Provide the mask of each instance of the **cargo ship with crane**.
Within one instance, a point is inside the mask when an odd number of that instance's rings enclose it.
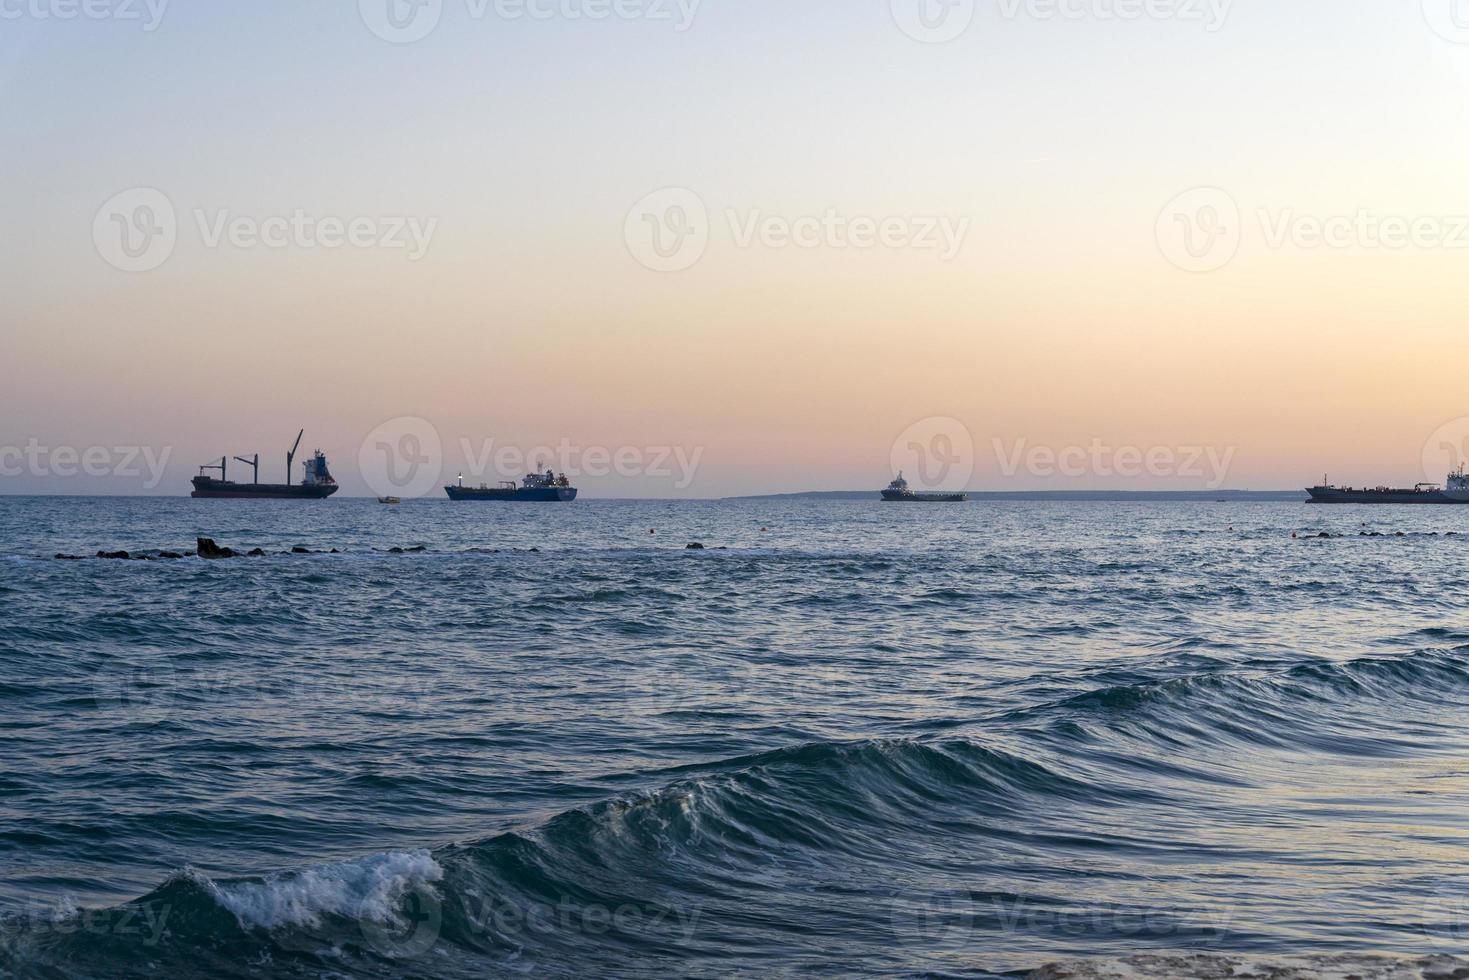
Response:
[[[228,457],[221,457],[220,462],[201,466],[199,475],[192,479],[193,490],[190,496],[197,498],[276,499],[323,499],[335,493],[340,488],[329,472],[324,454],[318,448],[311,458],[304,461],[301,481],[293,484],[294,460],[304,434],[303,428],[287,456],[286,476],[287,482],[283,484],[259,483],[259,453],[249,457],[235,456],[236,461],[252,467],[252,482],[238,483],[227,479]],[[219,471],[219,478],[206,475],[206,471]]]

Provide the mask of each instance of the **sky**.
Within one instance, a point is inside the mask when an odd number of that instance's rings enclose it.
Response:
[[[913,483],[944,489],[1267,489],[1440,480],[1468,448],[1469,252],[1469,4],[1440,0],[366,0],[224,4],[130,0],[0,0],[0,365],[0,493],[184,493],[201,462],[261,452],[263,479],[279,480],[296,431],[325,452],[345,494],[442,495],[441,483],[511,480],[533,464],[567,470],[588,497],[693,497],[884,486],[901,468]]]

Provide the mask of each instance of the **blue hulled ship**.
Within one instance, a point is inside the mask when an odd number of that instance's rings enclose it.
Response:
[[[445,491],[451,500],[460,501],[531,502],[568,502],[576,499],[578,491],[572,487],[564,474],[558,476],[549,470],[544,473],[531,473],[524,477],[518,487],[513,481],[507,481],[492,487],[484,484],[477,487],[465,487],[461,474],[456,485],[445,486]]]

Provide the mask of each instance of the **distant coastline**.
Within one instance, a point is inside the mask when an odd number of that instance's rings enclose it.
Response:
[[[968,491],[971,501],[1129,502],[1304,502],[1308,496],[1304,491],[1283,490],[1261,491],[1222,490],[1218,491],[1079,491],[1056,490],[1052,491]],[[735,501],[784,499],[793,500],[875,500],[879,497],[874,490],[858,491],[815,491],[737,496],[722,499]]]

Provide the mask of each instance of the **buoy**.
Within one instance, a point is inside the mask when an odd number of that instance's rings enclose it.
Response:
[[[656,534],[656,529],[649,529],[649,534],[651,535]]]

